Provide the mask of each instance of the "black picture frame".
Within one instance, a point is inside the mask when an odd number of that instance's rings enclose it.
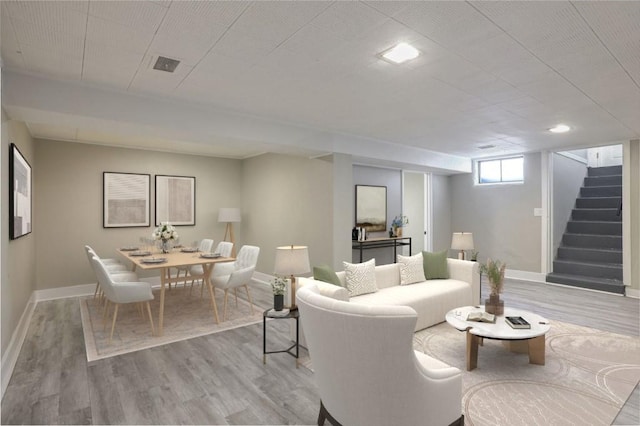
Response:
[[[155,175],[155,226],[159,226],[162,222],[167,222],[174,226],[194,226],[196,223],[196,178],[192,176],[162,175]]]
[[[9,221],[10,239],[14,240],[32,233],[32,169],[29,163],[14,143],[11,143],[9,157]]]
[[[367,232],[384,232],[387,228],[387,186],[362,185],[355,185],[356,198],[356,226],[365,228]]]
[[[127,173],[113,172],[103,172],[103,228],[150,227],[150,174]]]

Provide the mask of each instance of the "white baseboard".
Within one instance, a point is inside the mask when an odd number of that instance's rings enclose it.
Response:
[[[626,296],[629,297],[633,298],[640,299],[640,290],[627,287],[626,290]]]
[[[93,295],[95,290],[96,284],[87,284],[71,286],[40,290],[34,290],[34,295],[36,302],[65,298],[82,296]]]
[[[21,316],[17,326],[13,333],[7,348],[1,360],[1,397],[4,397],[4,395],[10,380],[18,358],[20,351],[26,336],[35,307],[37,302],[33,292]]]
[[[265,273],[255,271],[253,275],[252,280],[255,282],[266,285],[270,285],[270,281],[274,278],[273,276]]]
[[[525,281],[530,281],[534,282],[545,283],[546,279],[546,275],[542,273],[533,272],[527,271],[515,270],[507,269],[505,272],[505,277],[507,278],[520,280]]]

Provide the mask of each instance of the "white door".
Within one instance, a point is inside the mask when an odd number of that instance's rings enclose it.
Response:
[[[430,219],[429,198],[430,190],[430,175],[419,172],[409,172],[405,171],[403,174],[403,214],[407,216],[409,220],[409,224],[403,229],[403,236],[412,237],[412,255],[425,250],[431,251]]]
[[[614,145],[610,146],[607,146],[588,149],[588,167],[600,167],[622,165],[623,161],[623,149],[622,145]]]

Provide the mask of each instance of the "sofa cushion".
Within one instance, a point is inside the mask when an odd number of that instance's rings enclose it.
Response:
[[[384,304],[389,305],[400,305],[409,306],[416,310],[418,317],[415,329],[416,331],[444,321],[446,313],[455,307],[471,305],[472,301],[470,285],[462,281],[450,279],[423,282],[410,285],[380,289],[375,293],[366,294],[351,298],[349,302],[376,305]]]
[[[342,286],[342,284],[335,272],[330,266],[326,265],[322,265],[318,266],[313,266],[313,273],[314,279],[325,282],[333,284],[338,286]]]
[[[375,263],[375,258],[368,261],[363,263],[355,264],[344,262],[343,263],[346,275],[346,287],[351,297],[378,291],[376,284]]]
[[[449,274],[447,262],[447,258],[448,250],[444,250],[442,251],[433,253],[424,251],[422,252],[425,278],[428,280],[437,279],[449,279]]]
[[[413,256],[409,256],[397,255],[397,260],[399,265],[400,275],[400,285],[406,285],[418,282],[422,282],[426,280],[424,272],[423,259],[422,253],[419,253]]]

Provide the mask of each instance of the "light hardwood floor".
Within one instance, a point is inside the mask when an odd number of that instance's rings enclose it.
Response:
[[[95,362],[91,366],[86,363],[78,300],[74,298],[42,302],[37,305],[25,342],[1,406],[1,424],[315,424],[319,401],[312,374],[304,368],[296,369],[294,359],[286,354],[269,354],[266,365],[262,365],[262,323]],[[567,288],[508,280],[505,286],[505,304],[535,311],[548,318],[638,337],[640,333],[640,306],[637,300]],[[613,424],[639,424],[640,391],[636,390]],[[288,328],[284,321],[271,321],[267,343],[279,347],[288,340]],[[272,303],[268,287],[254,286],[252,295],[259,306],[268,307]],[[483,284],[483,295],[487,295],[487,286]]]

